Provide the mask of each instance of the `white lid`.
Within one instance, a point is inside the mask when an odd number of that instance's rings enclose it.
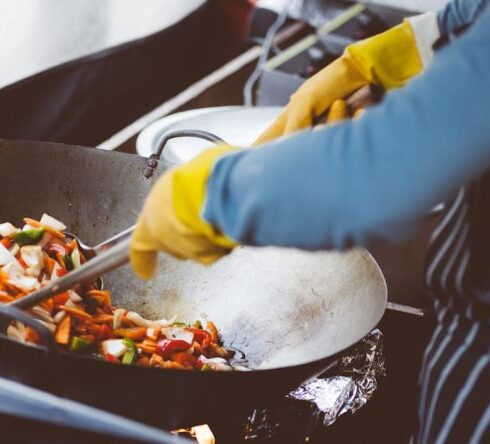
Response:
[[[247,107],[238,106],[234,107],[224,107],[206,108],[183,112],[162,118],[150,125],[141,132],[137,139],[136,144],[137,154],[148,158],[156,150],[156,146],[161,137],[167,132],[179,129],[198,130],[203,130],[214,134],[233,146],[246,147],[250,146],[275,118],[280,113],[281,107]],[[190,160],[212,145],[210,141],[194,138],[183,137],[170,140],[166,145],[161,158],[166,167],[184,163]]]

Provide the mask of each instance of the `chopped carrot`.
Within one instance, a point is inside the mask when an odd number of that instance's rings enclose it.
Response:
[[[160,335],[160,329],[158,328],[147,328],[146,331],[146,336],[150,339],[154,340],[158,340],[158,339]]]
[[[110,297],[110,292],[107,290],[90,290],[85,294],[90,298],[95,300],[99,305],[111,306],[112,304]]]
[[[35,330],[28,326],[26,326],[25,329],[25,339],[26,341],[31,343],[40,344],[41,342],[39,336]]]
[[[96,323],[100,324],[103,323],[112,323],[113,321],[113,315],[105,314],[99,314],[93,317],[93,322]]]
[[[217,328],[213,322],[209,321],[207,323],[207,331],[211,334],[211,338],[213,342],[218,343],[219,339],[219,336]]]
[[[92,316],[85,312],[85,311],[78,307],[72,307],[64,305],[60,305],[58,308],[65,311],[73,316],[78,319],[91,322],[93,320]]]
[[[45,252],[43,252],[44,267],[49,276],[50,275],[51,275],[54,268],[56,262]]]
[[[71,318],[68,314],[67,316],[63,317],[56,330],[54,338],[57,343],[65,345],[69,343],[70,338],[71,322]]]
[[[69,251],[72,252],[77,248],[78,248],[78,245],[76,239],[72,239],[72,240],[69,245]]]
[[[114,335],[123,337],[131,339],[134,341],[138,340],[142,340],[146,335],[146,328],[144,327],[133,327],[131,328],[120,328],[116,329],[113,331]],[[156,342],[155,345],[156,347]]]
[[[16,256],[16,258],[19,264],[25,269],[29,268],[28,267],[24,260],[22,258],[19,252]]]
[[[10,239],[5,237],[0,242],[4,247],[8,249],[11,248],[12,244],[11,240]]]
[[[148,367],[150,364],[150,360],[147,356],[143,356],[136,361],[136,365],[141,366]]]
[[[53,297],[42,302],[41,305],[44,308],[50,313],[53,311],[54,307],[54,304]]]
[[[193,368],[195,367],[197,363],[197,359],[192,355],[185,352],[176,352],[171,354],[169,359],[172,361],[176,362],[186,367],[190,367]]]
[[[15,298],[7,293],[8,292],[0,291],[0,302],[3,303],[9,303],[15,300]]]
[[[142,343],[135,343],[135,346],[140,349],[141,349],[142,352],[149,354],[154,354],[156,350],[156,345],[152,346],[141,342]]]
[[[60,239],[64,239],[65,237],[64,233],[50,226],[43,224],[40,222],[36,220],[27,217],[23,219],[25,223],[35,228],[42,228],[48,233],[55,237]]]
[[[159,367],[161,366],[162,368],[164,365],[164,361],[162,357],[156,354],[152,354],[152,355],[149,361],[149,365],[152,367],[156,366]]]

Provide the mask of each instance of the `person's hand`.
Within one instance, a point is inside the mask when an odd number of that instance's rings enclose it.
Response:
[[[141,277],[147,279],[152,277],[156,268],[158,251],[166,252],[180,259],[192,259],[205,264],[210,264],[229,252],[237,244],[223,234],[218,232],[202,218],[202,211],[206,196],[206,183],[214,165],[218,159],[236,149],[226,146],[221,146],[209,149],[189,162],[173,169],[162,175],[152,189],[147,198],[131,239],[130,254],[130,262],[135,272]]]
[[[432,46],[440,35],[436,15],[431,12],[406,20],[401,24],[383,33],[348,46],[343,55],[304,83],[291,97],[289,103],[268,129],[260,135],[254,145],[258,145],[312,126],[315,120],[325,113],[335,101],[346,97],[369,83],[375,84],[387,90],[403,86],[429,63],[432,55]]]

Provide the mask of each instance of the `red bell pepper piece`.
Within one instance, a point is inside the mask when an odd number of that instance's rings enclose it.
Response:
[[[164,359],[168,358],[171,353],[178,351],[186,351],[191,348],[191,344],[183,340],[176,339],[174,340],[165,339],[158,341],[155,353],[159,355]]]
[[[191,332],[194,333],[194,340],[201,344],[204,348],[208,346],[211,341],[212,343],[212,337],[210,333],[208,331],[201,329],[190,327],[186,328],[186,330]]]
[[[104,340],[109,339],[112,337],[112,328],[107,324],[102,324],[100,328],[100,330],[97,336],[100,341]]]
[[[104,357],[106,361],[114,363],[119,363],[120,361],[114,356],[110,354],[104,354]]]

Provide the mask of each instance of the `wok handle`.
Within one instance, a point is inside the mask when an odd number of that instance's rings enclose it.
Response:
[[[215,144],[226,143],[223,139],[209,132],[201,130],[174,130],[166,133],[161,137],[157,144],[157,151],[149,157],[145,168],[143,171],[144,176],[148,178],[152,177],[154,171],[157,166],[164,148],[168,141],[174,138],[185,137],[191,137],[203,139],[215,143]]]
[[[4,332],[8,326],[12,321],[18,321],[32,328],[39,336],[48,352],[49,353],[56,353],[57,349],[56,343],[54,340],[53,333],[33,317],[16,307],[9,304],[7,305],[0,305],[0,315],[2,326],[2,331],[1,335],[6,336]]]
[[[77,284],[93,282],[97,278],[103,274],[119,267],[123,265],[129,261],[129,248],[130,240],[128,238],[111,248],[101,253],[66,275],[54,281],[42,288],[22,298],[9,303],[8,306],[13,306],[18,308],[25,309],[35,305],[43,301],[72,288]]]

